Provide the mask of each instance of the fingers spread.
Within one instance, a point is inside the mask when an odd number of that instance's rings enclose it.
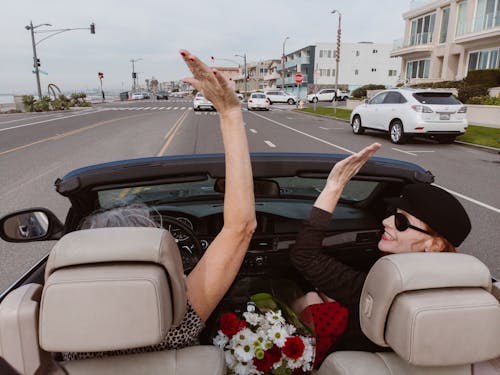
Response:
[[[216,69],[212,69],[214,75],[219,83],[221,87],[225,89],[228,85],[227,79]]]

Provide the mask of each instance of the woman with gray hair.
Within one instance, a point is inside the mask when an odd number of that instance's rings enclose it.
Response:
[[[170,330],[164,340],[159,345],[131,350],[134,352],[150,351],[179,348],[195,344],[205,322],[228,290],[234,280],[243,261],[256,225],[253,180],[247,140],[240,103],[225,77],[216,69],[211,69],[196,57],[185,50],[179,51],[194,77],[185,78],[184,82],[189,83],[213,103],[219,115],[225,154],[224,226],[206,250],[200,260],[186,278],[187,289],[188,309],[184,319],[179,326]],[[148,207],[133,205],[96,213],[85,219],[79,228],[84,229],[102,227],[127,226],[159,226],[152,218]],[[77,359],[132,352],[128,350],[102,353],[64,353],[64,359]]]

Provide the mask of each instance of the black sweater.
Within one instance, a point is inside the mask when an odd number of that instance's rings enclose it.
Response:
[[[298,235],[294,246],[290,254],[292,263],[315,288],[348,308],[349,316],[347,327],[341,339],[332,350],[387,351],[387,348],[383,348],[370,341],[361,331],[359,320],[359,305],[361,293],[367,274],[357,270],[338,261],[332,256],[322,252],[322,242],[326,235],[332,214],[319,208],[313,207],[308,220],[305,220],[303,226]]]

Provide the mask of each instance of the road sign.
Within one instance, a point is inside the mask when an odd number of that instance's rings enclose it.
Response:
[[[302,83],[303,81],[303,75],[301,73],[297,73],[295,76],[295,82],[298,83]]]
[[[38,69],[39,73],[46,75],[47,75],[49,74],[45,71],[39,69],[39,71]],[[36,74],[36,71],[34,70],[31,71],[33,72],[31,73]]]

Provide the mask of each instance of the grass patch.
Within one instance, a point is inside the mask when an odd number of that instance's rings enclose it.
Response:
[[[305,108],[301,110],[301,111],[310,113],[323,115],[341,119],[348,120],[350,119],[351,110],[339,108],[336,109],[336,114],[334,114],[333,108],[329,107],[317,107],[315,112],[313,108]]]
[[[477,144],[485,146],[500,148],[500,129],[496,128],[485,127],[481,126],[469,125],[465,134],[461,136],[457,137],[457,140],[465,142]]]

